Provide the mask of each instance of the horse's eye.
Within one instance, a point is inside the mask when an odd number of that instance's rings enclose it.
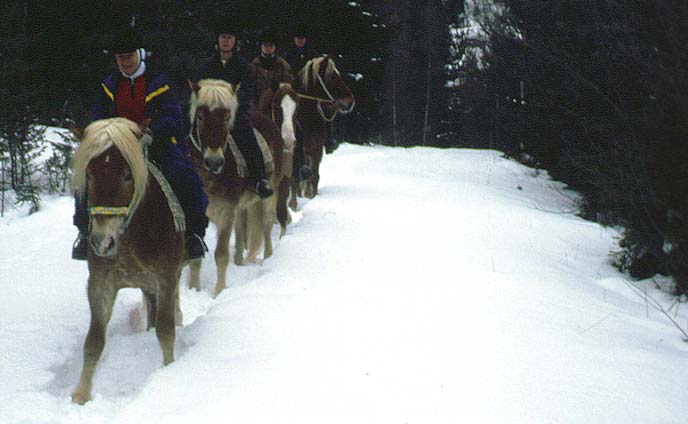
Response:
[[[133,178],[131,173],[127,173],[123,178],[123,179],[125,182],[129,182],[132,181]]]

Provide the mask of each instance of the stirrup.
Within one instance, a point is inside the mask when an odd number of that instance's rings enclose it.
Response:
[[[84,233],[79,233],[76,239],[73,244],[72,249],[72,259],[77,260],[87,260],[88,252],[88,238]]]
[[[193,260],[200,259],[204,258],[205,254],[209,250],[203,239],[199,234],[191,233],[185,237],[185,259],[189,260]]]
[[[260,179],[256,184],[256,192],[261,199],[264,199],[272,195],[274,192],[269,182],[265,179]]]
[[[310,167],[306,165],[302,165],[299,170],[298,173],[299,177],[299,181],[306,181],[312,178],[313,176],[313,172]]]

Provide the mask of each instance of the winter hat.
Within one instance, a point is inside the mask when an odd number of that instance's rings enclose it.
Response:
[[[300,23],[296,23],[292,28],[292,33],[294,37],[308,37],[308,33],[307,29],[305,25]]]
[[[277,34],[275,30],[271,28],[265,28],[261,33],[261,34],[259,38],[259,43],[261,44],[268,43],[277,44]]]
[[[121,54],[135,52],[140,49],[144,54],[140,54],[141,60],[145,60],[145,49],[142,48],[142,43],[140,38],[134,29],[130,27],[127,27],[116,33],[113,38],[111,43],[110,52],[114,54]]]
[[[241,35],[242,29],[238,22],[239,22],[239,18],[233,15],[226,15],[219,18],[214,22],[213,27],[213,32],[216,39],[222,34],[231,34],[238,40]]]

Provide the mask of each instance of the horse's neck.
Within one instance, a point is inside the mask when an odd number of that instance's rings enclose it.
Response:
[[[305,127],[310,129],[314,128],[315,129],[324,128],[326,124],[321,115],[319,111],[317,101],[312,100],[308,99],[304,99],[300,104],[299,109],[300,109],[298,114],[300,118],[299,121],[302,127]]]
[[[158,219],[161,215],[160,207],[168,208],[165,197],[159,184],[153,175],[148,175],[148,184],[145,195],[140,199],[135,211],[128,229],[134,232],[138,232],[140,228],[145,228],[149,226]]]
[[[273,103],[276,99],[273,92],[270,90],[266,90],[261,96],[258,103],[257,110],[269,115],[271,114],[271,110],[273,106]]]

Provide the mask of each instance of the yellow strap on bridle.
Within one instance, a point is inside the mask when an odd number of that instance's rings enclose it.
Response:
[[[129,205],[125,207],[115,207],[93,206],[89,207],[89,214],[92,216],[102,215],[109,216],[120,216],[129,217],[132,211],[138,203],[138,196],[136,192],[135,192],[132,197],[131,201]]]
[[[94,207],[90,207],[89,210],[90,215],[95,216],[95,215],[118,216],[124,216],[129,215],[130,207],[108,207],[96,206]]]

